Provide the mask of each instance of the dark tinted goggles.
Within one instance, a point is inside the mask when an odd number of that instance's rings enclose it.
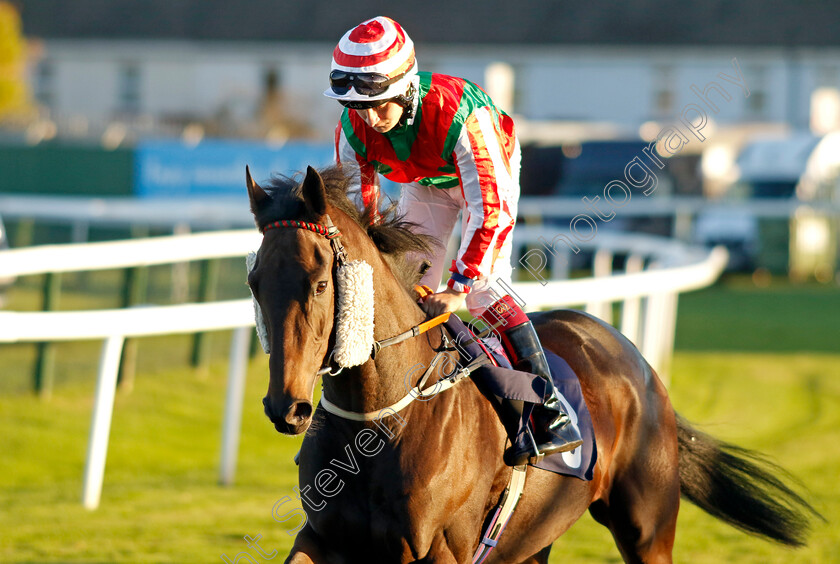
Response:
[[[375,96],[384,93],[390,85],[398,81],[402,76],[391,78],[381,74],[375,73],[354,73],[338,70],[333,70],[330,74],[330,83],[332,91],[339,95],[347,94],[351,86],[360,94],[370,96]]]

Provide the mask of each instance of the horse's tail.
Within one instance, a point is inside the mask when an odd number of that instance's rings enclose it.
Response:
[[[757,453],[725,443],[695,430],[684,419],[677,415],[681,495],[711,515],[747,532],[793,546],[803,546],[810,527],[810,516],[824,519],[809,503],[783,483],[775,474],[789,475],[786,471]]]

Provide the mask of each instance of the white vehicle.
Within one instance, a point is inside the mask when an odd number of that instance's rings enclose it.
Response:
[[[822,282],[829,282],[837,269],[838,252],[840,232],[840,167],[840,132],[834,132],[826,135],[815,148],[808,159],[805,172],[796,188],[796,197],[803,203],[796,211],[791,226],[791,273],[794,277],[802,279],[813,277]]]
[[[707,245],[724,244],[730,252],[730,269],[750,270],[759,265],[759,257],[769,246],[784,247],[775,254],[786,255],[786,237],[775,236],[771,242],[760,227],[759,218],[748,210],[729,210],[725,208],[727,202],[747,203],[751,199],[795,199],[797,184],[804,173],[808,159],[820,139],[810,134],[801,133],[780,137],[758,138],[745,146],[736,160],[736,180],[726,189],[720,202],[721,208],[699,214],[695,224],[694,237],[695,242]]]

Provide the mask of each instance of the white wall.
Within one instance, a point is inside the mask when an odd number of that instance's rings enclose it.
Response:
[[[810,93],[819,86],[840,86],[840,50],[796,50],[743,48],[707,48],[593,47],[417,46],[420,68],[460,76],[482,84],[486,66],[498,61],[510,63],[516,75],[514,113],[536,121],[562,119],[608,121],[633,129],[649,119],[676,120],[687,104],[699,101],[690,88],[693,83],[702,89],[712,80],[724,87],[733,99],[727,101],[717,98],[721,112],[712,116],[719,124],[740,121],[790,122],[797,127],[808,127]],[[80,114],[94,120],[107,120],[120,110],[120,68],[130,61],[140,69],[140,113],[158,116],[191,115],[208,118],[226,107],[237,120],[255,115],[262,93],[266,69],[277,68],[288,114],[309,124],[324,139],[331,139],[340,107],[321,95],[326,87],[332,44],[252,44],[230,43],[50,41],[44,62],[53,66],[54,112],[66,115]],[[730,60],[736,57],[752,94],[763,96],[763,107],[756,109],[757,96],[748,100],[738,87],[719,78],[718,73],[736,74]],[[657,96],[663,89],[671,91],[670,108],[657,107]]]
[[[88,60],[84,58],[64,60],[55,62],[55,72],[54,83],[56,87],[52,96],[55,101],[54,110],[58,112],[88,115],[98,115],[117,98],[117,65],[110,61]]]

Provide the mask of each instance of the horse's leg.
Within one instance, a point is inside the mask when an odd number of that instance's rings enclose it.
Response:
[[[315,561],[311,559],[308,555],[302,552],[297,552],[293,549],[288,558],[286,559],[285,564],[315,564]]]
[[[671,563],[680,497],[680,487],[678,453],[674,415],[663,389],[651,390],[645,414],[639,419],[635,448],[619,453],[612,466],[615,475],[606,498],[592,504],[589,511],[595,519],[609,528],[625,561],[632,563]]]
[[[549,556],[552,547],[553,546],[549,545],[536,554],[521,562],[520,564],[547,564]]]
[[[317,536],[307,525],[297,535],[292,549],[289,555],[285,561],[285,564],[337,564],[344,561],[334,555],[326,553],[318,547]]]
[[[606,509],[608,516],[604,523],[610,528],[616,543],[625,561],[629,563],[671,563],[679,503],[679,485],[677,481],[675,488],[668,486],[664,490],[652,485],[627,484],[615,483],[611,497],[610,506]],[[594,506],[591,512],[594,518],[597,514]],[[676,496],[672,493],[676,489]],[[599,522],[603,520],[596,517]]]

